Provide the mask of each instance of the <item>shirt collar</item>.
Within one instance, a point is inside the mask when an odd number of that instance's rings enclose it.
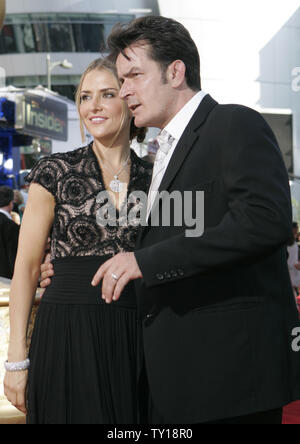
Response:
[[[188,102],[186,104],[175,116],[164,129],[172,136],[176,139],[179,140],[183,134],[190,121],[204,98],[208,94],[203,91],[200,91]]]
[[[6,211],[2,209],[0,209],[0,213],[4,214],[6,216],[11,220],[12,220],[12,218],[10,214]]]

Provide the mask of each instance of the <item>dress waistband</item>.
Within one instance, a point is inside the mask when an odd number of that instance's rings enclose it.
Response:
[[[111,258],[111,256],[98,257],[96,256],[89,256],[85,257],[70,257],[52,260],[54,268],[54,276],[42,299],[42,303],[69,304],[107,305],[102,298],[102,282],[98,287],[93,287],[91,283],[94,276],[102,264]],[[137,303],[136,298],[135,286],[132,280],[125,288],[120,298],[117,302],[112,302],[112,306],[127,308],[136,308]]]

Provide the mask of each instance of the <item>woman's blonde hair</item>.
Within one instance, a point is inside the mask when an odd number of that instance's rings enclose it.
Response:
[[[119,80],[115,64],[107,58],[99,58],[92,62],[87,68],[81,77],[79,85],[76,92],[76,103],[80,119],[80,130],[83,143],[86,139],[85,134],[83,121],[80,114],[81,96],[82,87],[86,76],[91,72],[95,70],[103,71],[102,70],[107,71],[113,75],[119,88],[121,87]],[[134,124],[134,118],[131,122],[130,135],[130,140],[137,138],[138,143],[142,143],[145,139],[147,130],[146,128],[137,128]],[[122,114],[120,128],[118,132],[112,142],[111,145],[116,141],[120,134],[123,128],[125,122],[126,116],[126,105],[124,101],[123,113]]]

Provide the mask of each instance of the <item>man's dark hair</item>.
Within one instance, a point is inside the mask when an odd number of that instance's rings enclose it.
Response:
[[[173,19],[157,16],[150,16],[136,19],[128,24],[116,24],[108,38],[108,48],[110,52],[111,59],[115,62],[121,52],[128,60],[128,57],[125,53],[126,48],[143,41],[150,45],[150,57],[161,65],[163,73],[165,73],[169,65],[176,60],[181,60],[186,65],[186,80],[187,84],[192,90],[197,91],[201,90],[200,63],[200,58],[198,50],[195,43],[186,28],[181,24]]]
[[[0,208],[2,208],[7,207],[10,203],[14,201],[14,195],[13,190],[9,187],[5,186],[1,186],[0,189]]]

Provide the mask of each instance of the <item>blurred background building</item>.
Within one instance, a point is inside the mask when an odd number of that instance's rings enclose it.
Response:
[[[159,14],[158,4],[156,0],[82,0],[52,0],[48,2],[37,0],[8,0],[6,4],[6,15],[0,38],[0,182],[15,187],[23,186],[23,178],[40,157],[51,153],[68,151],[82,145],[78,117],[74,101],[74,94],[82,73],[91,62],[105,52],[105,43],[108,35],[116,23],[127,23],[136,17],[147,14]],[[141,154],[146,154],[146,145],[133,147]]]
[[[0,0],[0,30],[2,27],[5,16],[6,12],[6,1],[4,0]]]
[[[6,68],[7,83],[16,87],[31,88],[40,85],[47,86],[47,68],[46,55],[50,52],[52,60],[67,60],[72,64],[72,68],[67,70],[59,66],[54,70],[51,77],[53,90],[73,100],[75,90],[78,84],[80,76],[89,63],[99,56],[100,51],[104,48],[106,39],[112,28],[117,23],[127,23],[139,14],[151,13],[158,14],[157,1],[151,0],[82,0],[53,0],[49,1],[31,0],[8,0],[5,23],[0,43],[1,65]]]

